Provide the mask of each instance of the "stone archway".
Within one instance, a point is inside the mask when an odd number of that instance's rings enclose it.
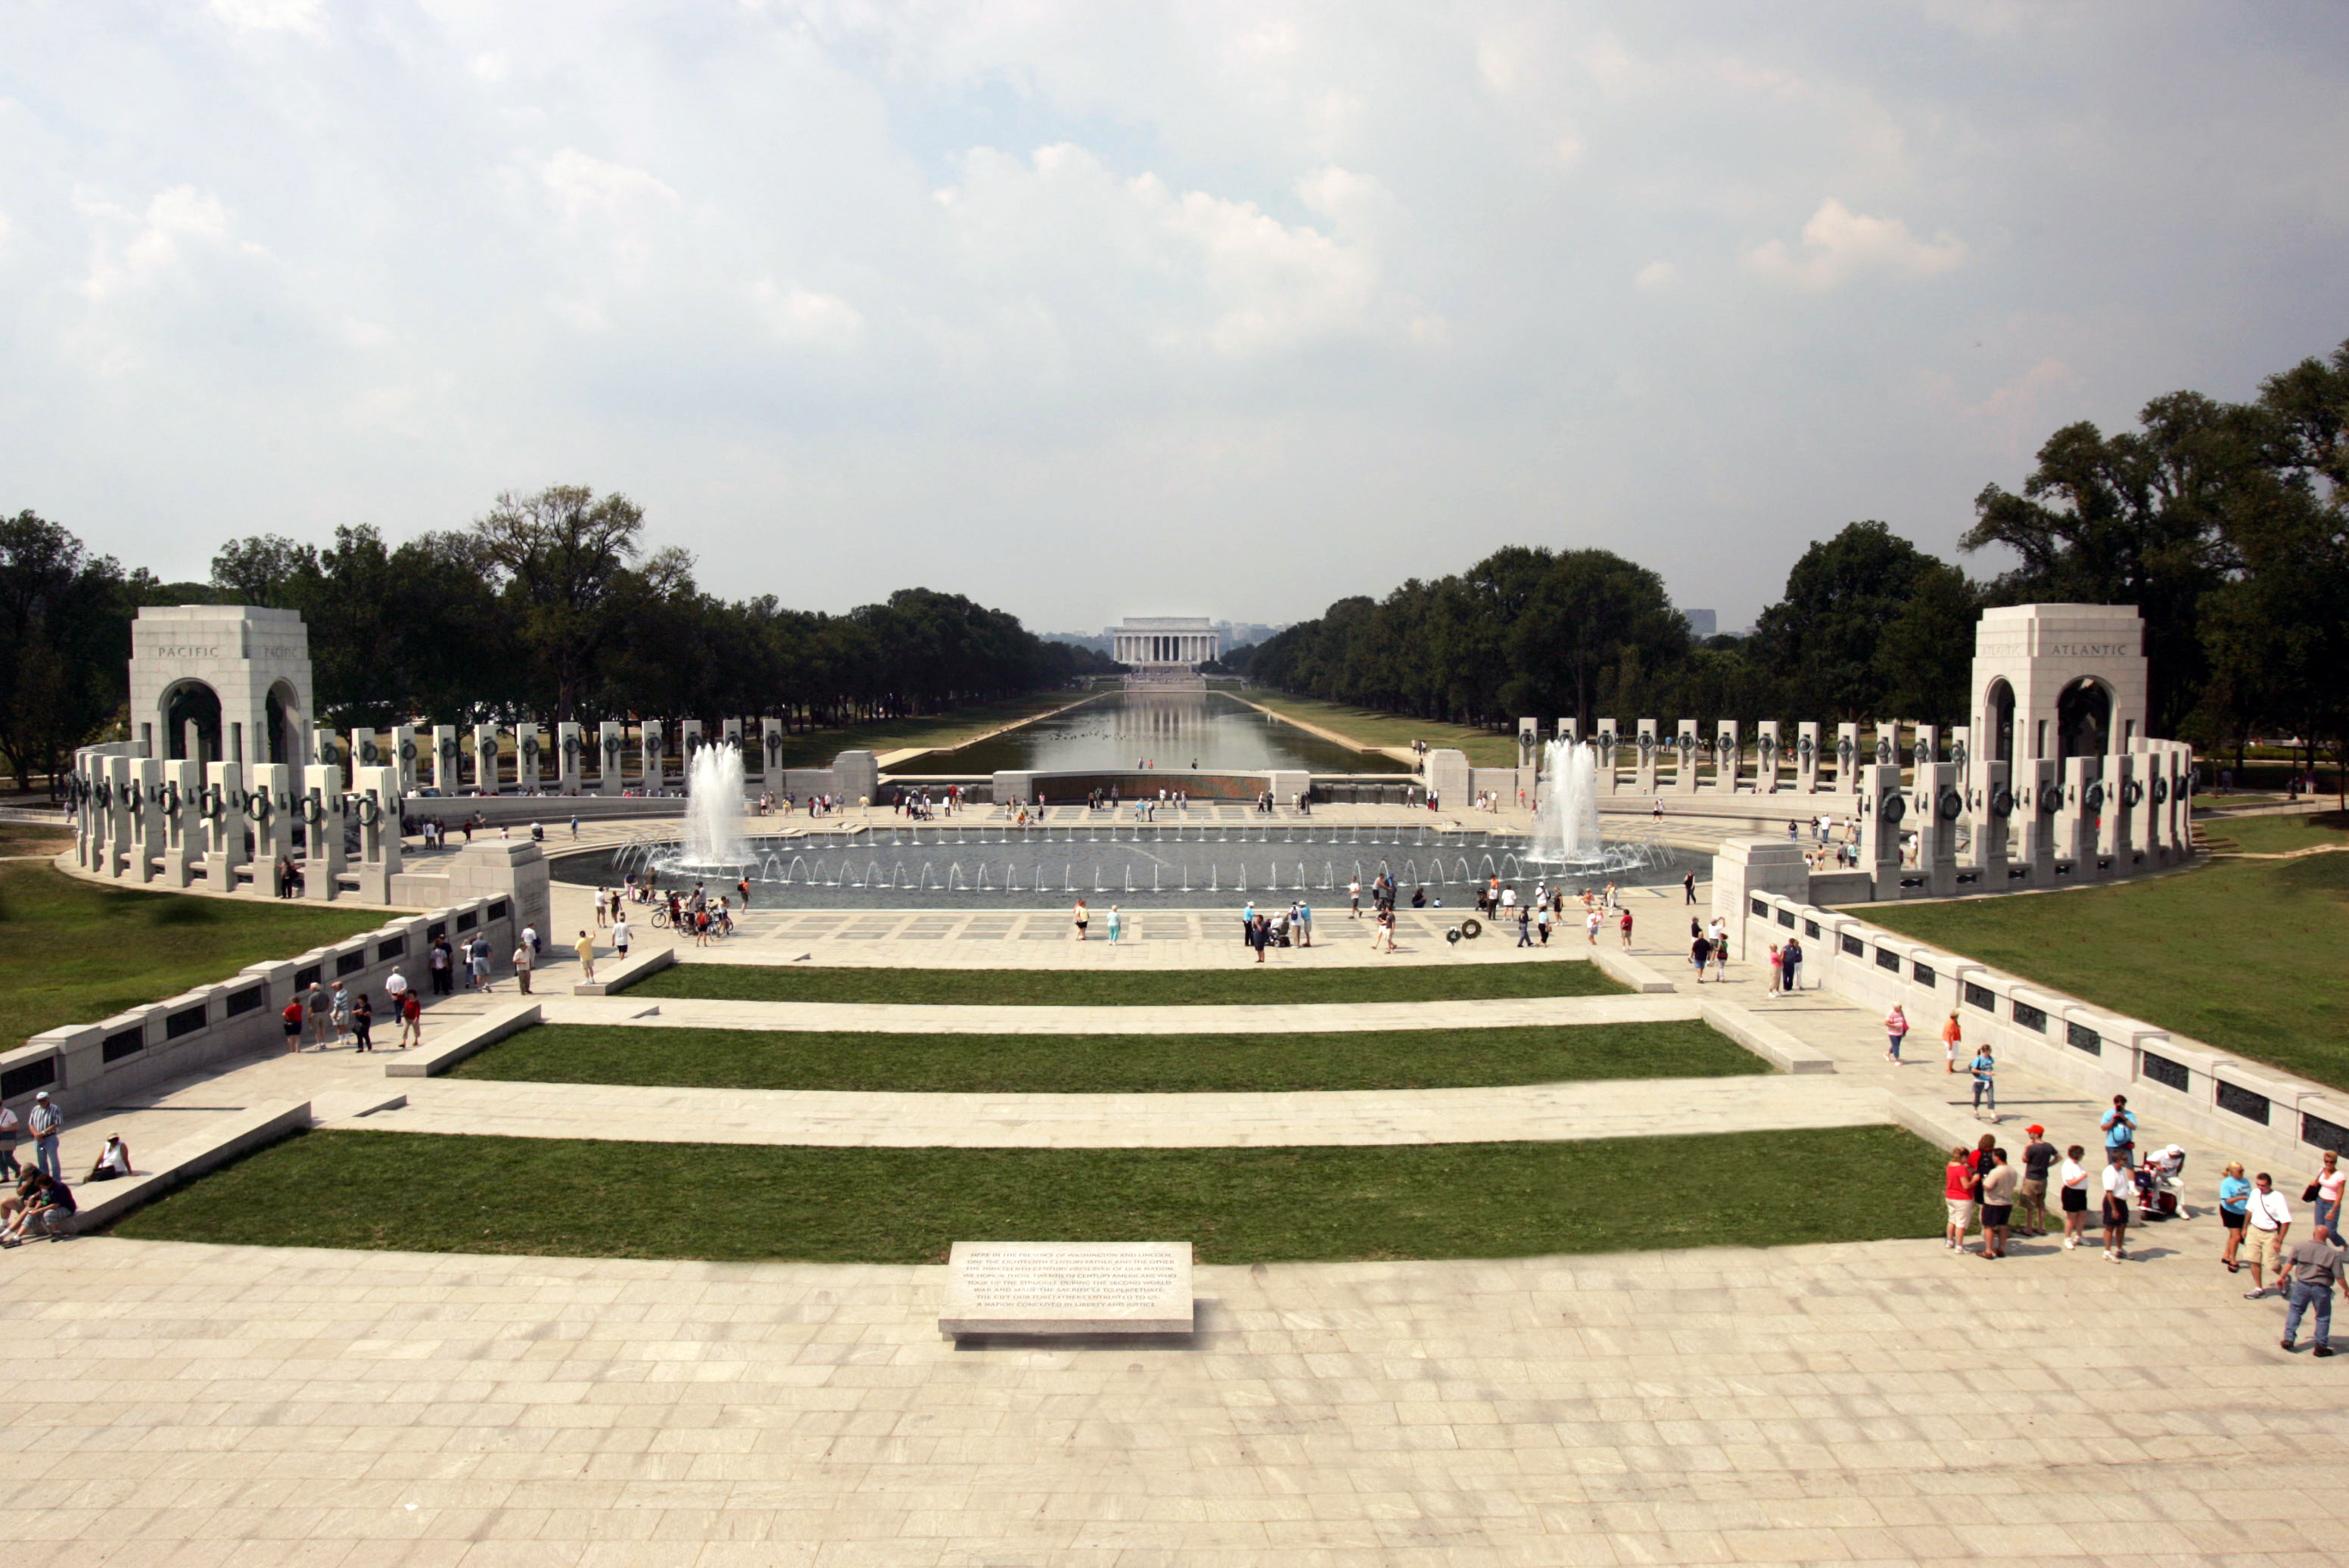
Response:
[[[305,755],[299,740],[300,699],[290,682],[279,681],[269,687],[264,703],[264,743],[262,760],[300,766]]]
[[[2113,728],[2113,695],[2107,686],[2093,677],[2082,677],[2068,684],[2058,696],[2056,707],[2057,761],[2062,762],[2075,757],[2102,757],[2111,750]]]
[[[174,760],[185,759],[206,763],[223,759],[222,738],[222,706],[219,695],[208,682],[186,678],[168,687],[161,697],[163,758]]]
[[[2014,760],[2014,734],[2016,702],[2013,686],[2002,676],[1992,681],[1985,694],[1983,711],[1986,732],[1977,742],[1978,750],[1985,761],[2011,763]]]

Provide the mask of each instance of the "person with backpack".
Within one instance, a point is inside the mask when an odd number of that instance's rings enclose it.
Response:
[[[1990,1045],[1986,1039],[1969,1066],[1972,1076],[1974,1112],[1979,1116],[1984,1109],[1986,1100],[1990,1119],[1994,1125],[2002,1119],[1996,1109],[1995,1088],[1994,1083],[1996,1065]]]

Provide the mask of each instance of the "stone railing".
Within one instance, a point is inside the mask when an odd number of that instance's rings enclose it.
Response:
[[[1884,1011],[1899,1003],[1915,1026],[1912,1041],[1938,1043],[1941,1021],[1956,1011],[1969,1044],[1989,1042],[1996,1057],[2103,1099],[2127,1093],[2148,1140],[2165,1140],[2162,1127],[2173,1126],[2273,1159],[2313,1158],[2325,1149],[2349,1153],[2349,1096],[2274,1068],[2225,1056],[2161,1028],[1873,925],[1861,918],[1776,894],[1751,892],[1732,928],[1740,932],[1739,957],[1764,963],[1769,944],[1799,935],[1803,948],[1802,980],[1865,1006]]]
[[[0,1099],[21,1111],[36,1093],[46,1088],[68,1114],[94,1110],[161,1080],[264,1050],[283,1050],[282,1009],[315,982],[373,995],[378,1038],[397,1039],[397,1023],[382,1002],[381,983],[398,967],[419,989],[428,984],[427,953],[434,937],[446,934],[453,944],[486,934],[501,967],[514,947],[520,924],[513,900],[501,896],[477,899],[388,922],[380,927],[284,960],[250,965],[234,976],[90,1024],[62,1026],[34,1036],[22,1047],[0,1055]]]

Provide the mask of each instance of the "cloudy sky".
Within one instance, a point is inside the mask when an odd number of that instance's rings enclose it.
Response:
[[[2241,397],[2266,373],[2349,337],[2349,7],[1950,0],[1780,5],[1057,5],[1036,1],[10,0],[0,11],[0,509],[35,508],[132,565],[199,577],[222,538],[370,521],[395,539],[470,520],[500,490],[568,481],[630,493],[714,589],[839,610],[915,582],[1008,606],[1045,630],[1154,612],[1286,621],[1516,542],[1613,547],[1661,571],[1681,602],[1747,622],[1806,542],[1869,515],[1947,554],[1984,482],[2018,482],[2044,434],[2072,418],[2125,424],[2147,397],[2182,385]]]

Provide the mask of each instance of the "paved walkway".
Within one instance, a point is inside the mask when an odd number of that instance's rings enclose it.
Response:
[[[357,1125],[387,1131],[657,1141],[861,1147],[1055,1148],[1165,1148],[1360,1145],[1585,1140],[1674,1133],[1708,1133],[1881,1124],[1890,1119],[1882,1090],[1824,1078],[1663,1078],[1442,1089],[1159,1094],[1010,1093],[956,1094],[729,1089],[450,1079],[406,1083],[408,1106],[374,1113]]]
[[[1507,998],[1407,1003],[1050,1006],[754,1002],[639,997],[626,994],[603,998],[548,995],[540,1002],[545,1022],[673,1027],[911,1034],[1134,1035],[1315,1033],[1444,1028],[1479,1028],[1602,1025],[1697,1019],[1702,1015],[1699,998],[1671,995]]]
[[[2028,1243],[2005,1264],[1956,1259],[1930,1242],[1752,1250],[1739,1235],[1709,1251],[1483,1262],[1201,1267],[1199,1334],[1172,1344],[941,1342],[938,1268],[743,1265],[228,1249],[91,1239],[0,1254],[12,1495],[0,1519],[18,1561],[66,1568],[768,1568],[771,1565],[1334,1568],[1730,1563],[2332,1564],[2345,1367],[2276,1351],[2278,1307],[2243,1303],[2209,1263],[2211,1224],[2198,1221],[2126,1268]]]

